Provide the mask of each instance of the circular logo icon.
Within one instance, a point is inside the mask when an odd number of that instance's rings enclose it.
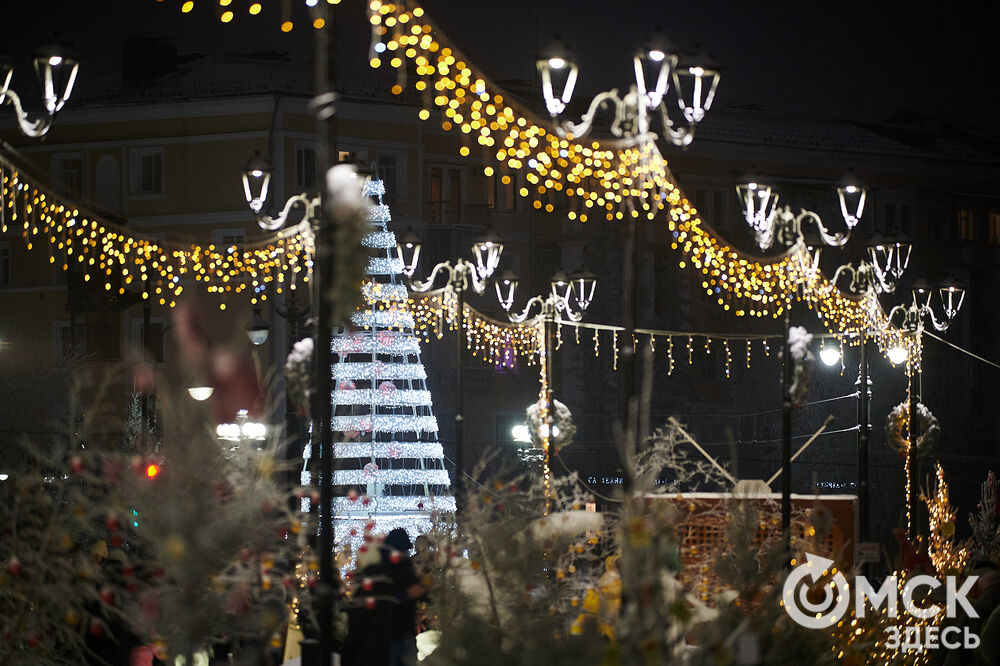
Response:
[[[823,586],[824,596],[820,602],[814,604],[806,597],[812,585],[802,583],[808,579],[815,585],[832,567],[834,561],[806,552],[807,561],[791,571],[784,581],[783,601],[785,610],[791,619],[801,626],[812,629],[828,628],[844,617],[850,602],[846,580],[840,572],[835,573],[829,583]]]

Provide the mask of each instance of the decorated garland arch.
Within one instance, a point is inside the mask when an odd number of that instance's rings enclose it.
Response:
[[[371,27],[370,64],[373,68],[392,67],[398,75],[391,92],[400,96],[408,85],[424,98],[417,117],[429,121],[434,108],[440,112],[442,129],[462,134],[461,156],[468,156],[477,143],[489,163],[482,170],[509,185],[511,172],[522,171],[527,184],[519,189],[520,196],[531,199],[533,208],[555,213],[557,201],[569,219],[584,222],[597,219],[618,221],[630,218],[652,220],[662,213],[672,237],[671,248],[682,254],[679,264],[702,272],[702,286],[723,309],[741,316],[778,318],[796,298],[815,310],[827,329],[858,340],[863,332],[884,350],[896,346],[906,347],[912,358],[918,358],[919,346],[891,323],[873,294],[855,298],[840,292],[829,279],[811,265],[808,249],[800,243],[781,255],[764,258],[742,252],[728,243],[706,223],[678,186],[651,133],[629,141],[580,140],[568,133],[560,137],[553,126],[516,102],[472,64],[415,3],[370,0],[368,10]]]

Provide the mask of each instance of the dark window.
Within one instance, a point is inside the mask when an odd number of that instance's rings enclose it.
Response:
[[[427,197],[428,215],[431,223],[457,224],[461,222],[462,206],[462,194],[461,190],[462,176],[462,168],[431,167],[429,171],[429,196]]]
[[[380,155],[377,164],[379,178],[383,181],[388,199],[390,203],[393,201],[398,191],[397,172],[397,158],[393,155]]]
[[[160,194],[164,192],[163,175],[163,159],[162,150],[158,149],[138,149],[133,151],[130,168],[130,192],[135,195],[152,194]]]
[[[454,169],[450,171],[450,198],[451,208],[448,223],[456,223],[460,222],[460,213],[462,201],[461,198],[461,171]]]
[[[164,359],[164,324],[161,322],[151,322],[146,337],[139,342],[144,343],[144,350],[147,356],[152,359],[155,363],[163,363]]]
[[[56,174],[57,184],[61,191],[68,195],[79,195],[83,194],[84,188],[84,160],[82,155],[62,155],[56,157]]]
[[[0,245],[0,288],[6,288],[10,286],[11,282],[10,246],[5,243]]]
[[[62,349],[64,358],[80,357],[99,360],[118,360],[120,356],[120,322],[117,312],[101,310],[77,314],[73,325],[62,328]]]
[[[957,234],[960,239],[970,241],[975,240],[974,215],[972,210],[959,210],[957,217]]]
[[[316,154],[314,149],[310,147],[301,147],[296,149],[296,189],[309,191],[314,188],[316,180]]]
[[[988,220],[989,218],[989,242],[995,244],[1000,244],[1000,213],[989,213]]]
[[[429,199],[430,209],[430,218],[432,223],[442,223],[443,221],[442,180],[442,169],[438,167],[432,167],[430,171],[430,195]]]

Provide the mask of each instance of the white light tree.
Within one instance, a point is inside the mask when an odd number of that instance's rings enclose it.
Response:
[[[384,534],[397,527],[406,529],[412,540],[431,529],[433,518],[456,511],[432,405],[408,299],[408,290],[401,278],[402,265],[395,252],[395,235],[385,227],[390,218],[389,207],[383,203],[384,182],[372,179],[365,184],[365,195],[377,198],[369,218],[374,229],[363,237],[362,244],[372,251],[362,286],[363,306],[352,315],[353,330],[337,331],[331,344],[336,357],[332,369],[334,383],[332,431],[341,435],[334,447],[334,539],[338,547],[350,542],[355,551],[362,541],[366,525],[374,520],[374,532]],[[309,471],[303,473],[303,484],[311,482]],[[307,469],[312,447],[306,446]]]

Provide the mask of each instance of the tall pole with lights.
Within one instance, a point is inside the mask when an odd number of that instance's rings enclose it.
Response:
[[[397,255],[402,265],[402,271],[410,280],[410,287],[416,292],[426,292],[432,289],[440,274],[446,276],[445,294],[454,299],[456,328],[456,374],[455,457],[455,474],[456,500],[461,502],[463,483],[465,447],[464,442],[464,390],[463,379],[466,342],[464,324],[464,292],[470,288],[477,294],[484,293],[488,281],[497,269],[503,249],[503,244],[499,236],[494,231],[488,231],[474,241],[472,248],[475,263],[460,258],[453,262],[445,261],[435,265],[426,280],[422,281],[413,279],[420,257],[421,241],[412,230],[407,230],[397,243]]]
[[[549,512],[551,478],[550,455],[549,443],[553,425],[552,413],[554,406],[552,394],[553,368],[553,329],[563,314],[571,321],[578,322],[593,300],[597,282],[595,276],[586,269],[579,269],[568,277],[561,271],[557,272],[550,281],[550,293],[544,296],[537,295],[529,299],[521,313],[511,312],[519,281],[516,275],[508,269],[494,282],[498,300],[512,323],[523,323],[531,317],[541,318],[543,329],[543,338],[540,350],[543,382],[540,397],[543,419],[541,436],[543,461],[543,483],[545,495],[545,515]],[[532,315],[535,307],[538,313]]]
[[[897,305],[889,312],[890,322],[901,317],[900,325],[911,335],[916,336],[918,349],[922,348],[922,338],[926,319],[939,332],[946,332],[963,306],[966,290],[954,280],[950,278],[940,285],[937,292],[942,313],[940,317],[935,314],[932,301],[935,290],[922,278],[918,278],[911,286],[911,302],[909,306]],[[916,442],[920,435],[919,424],[920,397],[917,376],[920,371],[918,358],[910,358],[908,367],[909,393],[908,418],[908,437],[909,443],[906,454],[907,508],[910,519],[907,526],[908,536],[912,539],[917,535],[916,522],[918,498],[913,488],[912,480],[917,478],[916,462],[917,450]]]
[[[579,73],[578,66],[568,49],[557,39],[542,52],[537,64],[547,110],[556,122],[556,132],[561,137],[571,136],[578,139],[591,132],[597,111],[610,105],[615,111],[610,130],[616,139],[604,144],[610,147],[632,147],[657,140],[658,135],[651,130],[657,118],[660,122],[659,131],[672,145],[686,147],[693,141],[695,129],[712,105],[721,74],[704,53],[691,56],[678,54],[658,27],[656,33],[633,56],[635,81],[624,96],[614,89],[595,95],[579,122],[560,119],[572,99]],[[620,358],[621,373],[620,416],[623,427],[627,428],[635,411],[636,357],[634,338],[637,316],[636,292],[638,263],[637,215],[628,215],[623,253],[622,312],[624,344]],[[682,120],[675,121],[668,112],[670,94],[675,97]]]
[[[820,249],[823,245],[837,247],[845,244],[863,212],[866,190],[850,173],[836,187],[847,232],[830,233],[817,213],[803,209],[796,215],[789,206],[778,207],[779,196],[772,185],[757,176],[747,174],[735,188],[741,202],[743,214],[761,250],[777,246],[792,254],[797,247],[807,251],[798,255],[805,258],[801,267],[803,273],[818,271]],[[791,393],[793,370],[790,340],[791,309],[794,294],[789,297],[783,312],[784,331],[782,349],[781,401],[782,427],[781,448],[782,470],[782,527],[786,554],[790,557],[791,531],[791,428],[793,400]],[[816,247],[808,247],[802,227],[810,222],[819,242]]]

